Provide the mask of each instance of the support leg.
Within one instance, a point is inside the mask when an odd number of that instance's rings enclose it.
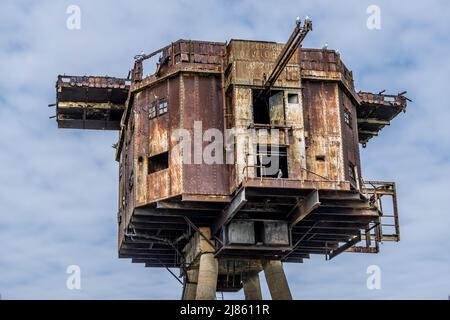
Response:
[[[281,261],[275,260],[263,261],[263,266],[264,272],[271,296],[273,300],[292,300],[292,297],[285,274],[282,265]]]
[[[183,294],[183,300],[194,300],[196,299],[196,295],[198,276],[198,269],[190,269],[188,270],[187,271],[187,276],[185,288]]]
[[[245,298],[247,300],[262,300],[262,296],[259,277],[258,272],[254,271],[256,272],[250,272],[246,274],[243,282],[243,286]]]
[[[196,294],[196,300],[214,300],[216,296],[217,281],[218,275],[218,262],[213,253],[207,253],[209,252],[201,254],[200,260],[198,280]]]

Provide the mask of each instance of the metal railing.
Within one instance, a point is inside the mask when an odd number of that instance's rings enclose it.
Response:
[[[362,191],[370,201],[378,207],[381,212],[380,222],[379,226],[380,230],[380,241],[400,241],[400,230],[398,210],[396,186],[395,182],[373,181],[363,181],[363,186]],[[386,213],[383,207],[383,198],[390,198],[392,205],[392,213]],[[383,231],[383,228],[394,228],[394,233],[387,233]]]

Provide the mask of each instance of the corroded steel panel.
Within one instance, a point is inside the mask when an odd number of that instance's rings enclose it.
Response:
[[[125,132],[125,144],[124,148],[125,152],[121,154],[120,170],[119,175],[119,218],[119,240],[123,239],[125,233],[131,219],[134,208],[136,204],[135,197],[135,168],[134,161],[135,163],[134,153],[135,149],[134,140],[134,118],[130,120]]]
[[[180,99],[179,78],[175,77],[158,83],[154,86],[148,88],[136,94],[135,99],[134,113],[136,120],[136,150],[135,159],[137,159],[136,169],[137,173],[137,183],[141,184],[138,189],[137,196],[137,200],[140,205],[144,205],[152,201],[180,194],[182,190],[181,183],[181,156],[175,151],[171,152],[176,143],[171,138],[171,133],[180,127],[180,117],[179,113],[180,105]],[[168,169],[162,170],[166,172],[148,172],[149,159],[164,152],[168,152]],[[162,101],[167,102],[167,111],[163,114],[158,114],[159,103]],[[156,109],[157,117],[150,117],[150,109],[152,105]]]
[[[120,120],[125,108],[125,104],[130,86],[129,80],[120,78],[105,77],[97,76],[63,76],[59,75],[56,85],[57,92],[56,113],[56,118],[59,128],[91,129],[110,130],[118,130],[120,127]]]
[[[283,125],[285,122],[285,118],[284,97],[284,92],[278,92],[270,97],[269,100],[269,108],[270,120],[271,124],[276,125]]]
[[[328,80],[341,81],[349,90],[354,91],[353,74],[343,63],[340,58],[340,55],[336,51],[323,49],[302,49],[301,54],[301,59],[302,77],[309,78],[315,78],[318,80]]]
[[[246,85],[252,85],[261,86],[274,67],[277,57],[283,48],[283,44],[267,42],[236,40],[232,40],[227,48],[228,56],[226,62],[227,75],[226,80],[226,87],[231,84]],[[287,66],[275,83],[275,86],[296,87],[300,87],[300,67],[298,63],[299,53],[298,49]]]
[[[361,177],[361,169],[359,148],[358,127],[357,106],[354,102],[343,90],[339,90],[340,110],[342,134],[343,160],[347,170],[344,170],[345,176],[345,180],[350,181],[357,187],[360,182],[355,181]],[[354,170],[357,171],[350,175],[350,165],[352,165]]]
[[[56,83],[57,91],[57,97],[58,101],[95,102],[101,102],[110,101],[113,103],[123,104],[125,102],[130,85],[129,79],[99,76],[65,76],[59,75]]]
[[[230,178],[231,182],[232,192],[241,183],[246,176],[254,176],[256,172],[254,166],[256,162],[254,156],[256,153],[255,146],[248,142],[247,135],[244,130],[249,128],[253,123],[253,113],[252,90],[247,88],[235,87],[233,91],[232,109],[234,117],[233,126],[237,131],[235,135],[235,144],[234,153],[235,161],[234,168],[236,175]]]
[[[285,108],[286,120],[286,126],[291,127],[291,131],[287,133],[288,137],[289,147],[288,151],[289,155],[288,159],[289,177],[295,179],[307,179],[307,173],[304,169],[306,166],[305,132],[304,119],[305,115],[304,114],[303,101],[301,91],[294,91],[290,90],[290,91],[285,92],[285,98],[286,104]],[[289,95],[296,95],[298,100],[294,99],[290,102]]]
[[[215,163],[208,164],[205,160],[205,156],[210,155],[207,146],[216,139],[212,138],[210,142],[203,139],[206,130],[212,129],[216,129],[223,133],[224,121],[221,81],[219,77],[213,76],[192,75],[194,76],[183,75],[184,98],[182,97],[184,106],[183,121],[183,127],[191,133],[191,137],[200,143],[191,143],[191,163],[183,164],[183,192],[193,194],[228,195],[228,166],[224,164],[223,151],[223,137],[218,137],[220,143],[217,150],[217,161],[222,163]],[[204,179],[205,175],[210,178]]]
[[[157,76],[160,77],[172,72],[174,66],[184,64],[196,64],[203,65],[203,68],[214,68],[214,65],[221,65],[222,61],[222,57],[225,51],[225,44],[218,42],[197,41],[187,40],[179,40],[161,49],[159,65],[157,71]]]
[[[169,117],[170,121],[169,130],[169,150],[170,148],[169,157],[170,155],[169,163],[171,186],[170,195],[177,195],[182,193],[183,184],[182,177],[182,154],[180,150],[177,150],[176,146],[178,142],[172,138],[173,132],[181,127],[183,110],[181,104],[181,99],[180,95],[181,89],[180,85],[181,81],[180,77],[173,77],[167,83],[169,95]]]
[[[172,182],[170,178],[169,169],[164,170],[149,174],[147,177],[148,191],[148,200],[151,201],[167,198],[169,196],[170,188]]]
[[[229,60],[241,60],[254,61],[275,62],[283,48],[284,44],[272,42],[260,41],[255,41],[232,39],[229,44],[227,49]],[[296,63],[297,61],[299,52],[297,51],[291,59],[289,63]]]
[[[342,146],[340,110],[338,100],[338,91],[337,84],[332,83],[304,81],[303,102],[306,116],[305,121],[307,133],[307,169],[311,171],[308,175],[309,179],[316,180],[321,179],[340,180],[344,180],[344,170]]]

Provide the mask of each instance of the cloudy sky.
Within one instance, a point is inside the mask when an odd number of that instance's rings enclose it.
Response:
[[[297,15],[313,17],[314,30],[305,41],[305,47],[322,47],[326,41],[331,49],[339,49],[344,61],[353,72],[358,89],[397,93],[406,89],[413,100],[406,114],[401,115],[362,151],[364,178],[398,182],[402,242],[384,243],[378,255],[343,254],[328,263],[321,257],[312,259],[303,264],[288,264],[286,269],[293,296],[299,299],[448,299],[450,292],[450,214],[447,209],[450,192],[450,107],[446,97],[450,67],[450,22],[448,18],[450,2],[446,1],[222,1],[120,1],[2,1],[0,5],[0,292],[2,299],[122,299],[179,299],[181,287],[166,270],[151,269],[117,258],[116,221],[118,168],[111,145],[117,140],[117,132],[58,130],[54,121],[47,118],[55,113],[47,104],[55,102],[55,81],[58,74],[126,76],[132,65],[132,57],[142,50],[150,52],[180,38],[225,41],[231,38],[270,40],[282,42],[288,38]],[[70,30],[66,28],[67,7],[73,4],[81,8],[81,30]],[[81,267],[81,290],[68,290],[66,268],[74,264]],[[370,264],[381,267],[381,290],[367,290],[367,268]],[[381,30],[369,30],[366,25],[368,5],[379,5],[381,12]],[[225,298],[243,298],[240,292]],[[270,297],[263,280],[264,297]]]

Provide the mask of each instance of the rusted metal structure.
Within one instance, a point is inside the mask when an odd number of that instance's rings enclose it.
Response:
[[[119,240],[118,245],[119,256],[150,267],[180,268],[184,286],[183,298],[213,298],[211,291],[239,291],[243,285],[249,298],[260,298],[257,273],[264,269],[273,298],[289,299],[290,293],[277,293],[273,281],[280,283],[281,262],[301,263],[312,254],[318,254],[330,259],[343,252],[377,253],[381,241],[400,241],[395,182],[364,181],[361,172],[359,144],[364,145],[395,117],[406,108],[407,99],[403,94],[389,95],[355,91],[352,71],[345,66],[337,52],[332,50],[301,48],[301,41],[313,27],[309,19],[302,24],[298,21],[294,31],[286,44],[259,41],[235,40],[225,43],[179,40],[151,54],[136,56],[133,68],[127,78],[59,76],[57,82],[56,120],[59,128],[119,130],[116,158],[120,165],[118,217]],[[207,129],[214,128],[224,134],[231,130],[238,132],[221,150],[225,154],[232,154],[234,162],[188,162],[173,133],[181,128],[190,134],[204,136]],[[158,55],[160,59],[153,74],[145,76],[143,69],[144,61]],[[267,174],[267,158],[276,159],[279,167],[276,173]],[[211,138],[200,140],[200,149],[205,150]],[[391,210],[387,213],[384,198],[391,198]],[[194,142],[191,150],[194,158],[198,155]],[[253,140],[246,139],[250,129],[255,136]],[[268,135],[268,129],[277,133]]]

